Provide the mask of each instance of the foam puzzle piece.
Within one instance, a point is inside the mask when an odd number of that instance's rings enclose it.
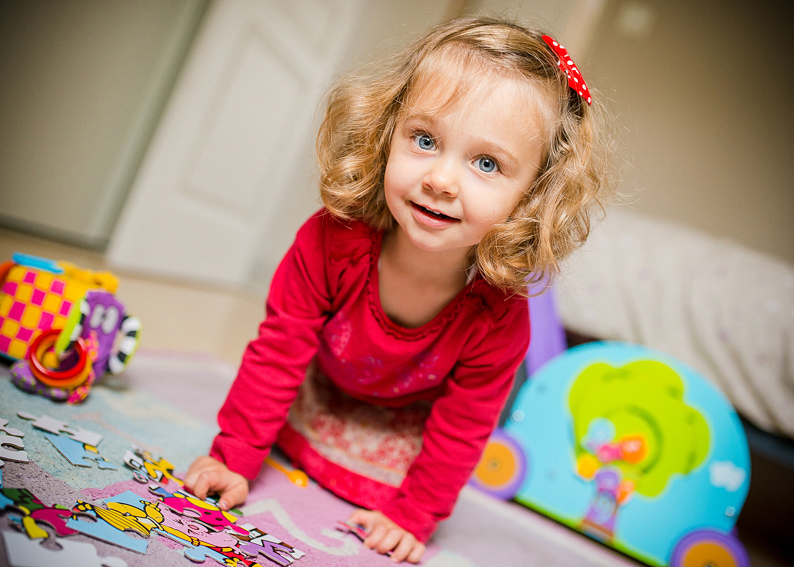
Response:
[[[277,563],[285,559],[289,564],[307,554],[289,545],[274,536],[264,532],[258,528],[251,524],[243,524],[241,527],[247,530],[250,538],[245,548],[240,544],[240,549],[247,554],[250,552],[255,557],[260,554]]]
[[[230,528],[242,535],[248,535],[247,530],[235,524],[236,518],[227,512],[223,511],[215,505],[179,491],[171,493],[160,487],[150,487],[150,491],[160,497],[166,506],[181,514],[190,516],[219,531]]]
[[[0,491],[0,510],[10,507],[14,507],[28,512],[44,507],[44,504],[31,492],[27,489],[23,488],[2,488]]]
[[[167,483],[167,479],[172,480],[180,486],[184,484],[183,480],[178,478],[173,475],[174,467],[169,461],[161,457],[157,459],[148,452],[133,445],[132,451],[128,450],[125,453],[123,458],[125,465],[133,470],[134,479],[142,483],[146,483],[144,475],[152,480],[163,483]]]
[[[92,467],[92,461],[97,455],[86,451],[84,445],[69,438],[59,436],[48,433],[44,433],[46,437],[53,445],[72,465],[84,467]]]
[[[262,542],[262,544],[254,543],[249,541],[239,545],[239,549],[246,555],[256,559],[260,554],[267,559],[283,567],[291,564],[295,559],[291,554],[293,550],[288,546],[282,543],[278,543],[267,541]]]
[[[123,460],[126,466],[136,472],[140,471],[144,471],[144,463],[143,459],[136,454],[129,450],[126,450],[123,456]]]
[[[55,532],[58,536],[67,536],[76,533],[76,531],[67,527],[65,523],[70,519],[72,514],[70,510],[56,507],[47,507],[35,511],[30,514],[30,518],[37,523],[45,523],[52,527]]]
[[[108,508],[101,508],[79,500],[71,511],[92,516],[96,519],[96,523],[74,519],[67,522],[67,526],[92,537],[141,553],[145,553],[148,546],[148,539],[140,539],[131,536],[124,532],[130,531],[148,538],[151,531],[152,524],[145,525],[138,520],[147,518],[144,509],[148,501],[131,491],[127,491],[99,502]],[[131,516],[128,510],[133,510],[135,515]]]
[[[210,546],[204,540],[204,536],[192,537],[184,533],[174,531],[158,530],[153,531],[178,543],[184,545],[182,551],[183,555],[192,561],[198,563],[202,562],[209,558],[214,560],[224,565],[234,565],[238,567],[248,567],[250,562],[245,561],[241,553],[235,553],[235,548],[229,547],[220,548],[216,546]],[[220,552],[219,549],[225,549],[225,554]],[[196,545],[197,541],[202,544]]]
[[[109,461],[100,456],[97,452],[86,450],[85,445],[70,438],[59,435],[54,435],[50,433],[43,434],[63,456],[73,465],[83,467],[91,467],[94,460],[101,469],[107,469],[116,470],[117,466]]]
[[[208,558],[213,559],[219,563],[226,565],[226,557],[218,552],[206,546],[196,546],[188,547],[186,546],[183,551],[183,554],[190,560],[197,563],[202,563]]]
[[[4,418],[0,418],[0,468],[2,468],[5,460],[17,462],[28,462],[29,460],[26,452],[21,450],[25,448],[22,439],[24,433],[17,429],[8,426],[8,421]],[[0,486],[2,486],[1,477],[0,479]]]
[[[131,537],[123,531],[116,528],[101,518],[96,518],[96,521],[86,521],[73,518],[67,521],[67,527],[86,535],[145,555],[148,544],[148,540]]]
[[[101,434],[85,429],[79,426],[70,426],[65,430],[74,441],[95,447],[99,445],[103,437]]]
[[[99,557],[96,549],[93,545],[56,538],[56,542],[61,548],[58,552],[44,547],[38,541],[28,539],[24,534],[13,532],[3,532],[2,534],[9,563],[12,567],[79,567],[127,567],[126,561],[117,557]]]
[[[26,489],[1,488],[0,491],[0,512],[8,509],[21,515],[22,518],[12,517],[10,522],[19,524],[19,529],[24,530],[31,539],[47,537],[47,532],[41,528],[29,517],[31,509],[36,510],[40,503],[42,508],[43,506],[31,492]]]
[[[22,450],[25,446],[21,437],[6,435],[0,435],[0,466],[2,466],[3,461],[6,460],[17,462],[29,462],[28,456],[26,452]]]
[[[25,433],[15,428],[8,427],[8,420],[4,419],[5,418],[0,417],[0,431],[8,435],[23,438]]]
[[[10,508],[20,514],[21,518],[12,518],[12,522],[19,524],[20,528],[27,533],[29,538],[34,539],[48,537],[48,533],[37,524],[48,524],[58,536],[67,536],[77,532],[66,527],[66,522],[71,515],[71,510],[57,506],[51,507],[45,505],[35,494],[24,488],[0,488],[0,511]]]
[[[110,497],[100,500],[100,503],[106,505],[118,503],[139,508],[145,503],[150,501],[149,500],[129,490]]]
[[[46,415],[39,417],[24,411],[20,411],[16,414],[21,418],[32,421],[32,425],[37,428],[56,435],[65,434],[72,438],[74,441],[95,447],[98,446],[102,439],[102,435],[93,431],[85,429],[79,426],[72,426],[65,422]]]
[[[96,461],[99,469],[106,470],[117,470],[118,467],[113,463],[103,458],[97,458]]]
[[[119,527],[130,529],[148,537],[152,533],[169,538],[190,549],[197,545],[208,555],[203,555],[197,551],[190,552],[189,556],[195,561],[204,560],[207,556],[226,564],[228,559],[241,567],[245,567],[250,563],[244,560],[242,553],[235,553],[238,540],[226,532],[219,534],[201,522],[178,514],[166,506],[160,507],[161,502],[152,502],[131,491],[127,491],[99,502],[108,508],[100,508],[92,504],[80,501],[75,507],[75,511],[88,513],[104,520],[123,535]],[[129,543],[118,537],[109,543]],[[227,551],[226,555],[221,554],[217,549]],[[188,521],[180,522],[178,518],[184,518]]]
[[[33,421],[32,425],[38,429],[57,435],[62,431],[68,434],[68,423],[55,419],[47,415],[37,417],[25,411],[18,411],[17,414],[20,418]]]
[[[76,514],[89,515],[97,519],[97,524],[72,520],[66,523],[68,527],[113,544],[144,553],[148,541],[130,537],[124,532],[133,532],[147,538],[154,534],[172,539],[183,546],[183,554],[193,562],[204,562],[208,557],[223,565],[236,565],[240,567],[251,567],[260,566],[259,559],[264,558],[283,567],[304,556],[302,552],[249,524],[237,526],[220,511],[214,503],[200,500],[180,491],[172,493],[157,485],[149,485],[150,499],[129,491],[98,501],[103,507],[79,500],[72,510]]]
[[[363,542],[369,535],[366,531],[362,525],[339,521],[337,523],[336,529],[345,533],[349,533],[354,535]]]

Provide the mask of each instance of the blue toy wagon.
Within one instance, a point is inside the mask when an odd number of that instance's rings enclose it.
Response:
[[[748,555],[734,534],[734,526],[750,486],[750,453],[740,420],[725,397],[699,374],[671,357],[642,346],[613,342],[600,342],[574,347],[546,364],[520,389],[504,427],[493,436],[473,477],[472,484],[499,497],[515,500],[649,565],[681,567],[750,567]]]

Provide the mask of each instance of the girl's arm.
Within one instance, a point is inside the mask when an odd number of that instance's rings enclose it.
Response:
[[[237,376],[219,413],[218,420],[221,431],[212,444],[210,455],[227,466],[231,470],[249,479],[255,478],[286,420],[287,413],[319,344],[318,335],[331,308],[325,272],[326,255],[322,213],[317,213],[299,230],[294,243],[280,264],[272,280],[266,307],[266,319],[260,324],[258,337],[249,343]]]
[[[383,507],[382,512],[398,524],[412,533],[421,541],[427,541],[439,522],[449,516],[460,491],[469,479],[494,428],[512,385],[515,372],[526,352],[529,341],[529,318],[525,300],[515,303],[494,325],[485,325],[459,362],[453,374],[446,382],[446,391],[434,404],[425,426],[422,449],[406,475],[396,498]]]

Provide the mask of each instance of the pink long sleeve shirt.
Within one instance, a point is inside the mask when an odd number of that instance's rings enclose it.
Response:
[[[237,377],[217,418],[221,430],[213,442],[210,454],[249,479],[254,479],[285,423],[287,414],[310,363],[315,359],[320,371],[342,391],[363,401],[386,406],[402,406],[420,399],[433,401],[423,434],[421,450],[401,484],[379,507],[383,513],[423,542],[431,536],[439,521],[449,517],[459,492],[469,478],[494,427],[529,342],[529,317],[526,299],[499,291],[477,275],[432,321],[418,328],[405,328],[391,321],[380,304],[377,268],[383,234],[358,221],[344,222],[321,210],[305,223],[274,275],[258,337],[247,346]],[[315,480],[326,486],[337,484],[330,479]]]

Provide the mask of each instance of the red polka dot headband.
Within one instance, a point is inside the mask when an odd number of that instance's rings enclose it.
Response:
[[[568,78],[568,83],[571,89],[578,93],[590,106],[591,104],[591,96],[583,77],[565,48],[556,41],[547,35],[543,35],[542,38],[554,52],[558,57],[558,65]]]

